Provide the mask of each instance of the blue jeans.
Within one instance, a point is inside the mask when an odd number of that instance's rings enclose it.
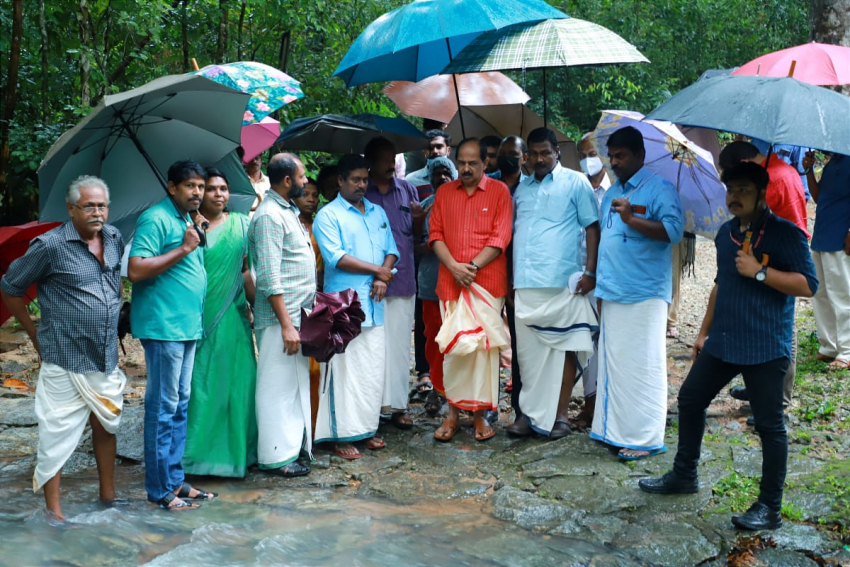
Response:
[[[144,433],[145,487],[149,500],[154,502],[163,498],[170,492],[177,490],[185,480],[181,462],[185,447],[187,427],[187,417],[196,341],[165,341],[142,339],[147,368],[147,384],[145,398]]]

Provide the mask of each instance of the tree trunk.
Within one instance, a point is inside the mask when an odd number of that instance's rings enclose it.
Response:
[[[225,62],[226,53],[227,49],[228,15],[227,0],[219,0],[220,17],[216,55],[216,59],[215,63],[219,64]]]
[[[89,14],[87,0],[79,0],[79,12],[77,16],[79,26],[80,40],[80,80],[81,106],[91,106],[91,101],[90,84],[91,68],[89,51],[91,47],[89,40],[88,26]]]
[[[190,58],[188,38],[188,13],[187,8],[188,0],[182,0],[181,17],[182,50],[183,54],[183,69],[184,73],[190,71]]]
[[[811,39],[817,42],[850,47],[850,0],[810,0]],[[850,96],[850,85],[845,85],[835,90]]]
[[[8,210],[11,196],[7,180],[7,172],[9,164],[10,150],[9,138],[10,134],[10,123],[13,118],[16,104],[18,75],[23,27],[23,0],[12,0],[12,35],[10,43],[10,48],[7,79],[5,87],[2,91],[3,97],[3,113],[0,122],[0,204],[4,205],[0,210]]]
[[[45,11],[45,4],[44,0],[39,0],[38,4],[39,12],[39,25],[41,40],[41,101],[42,123],[46,125],[50,122],[49,113],[49,62],[48,58],[49,42],[49,37],[47,31],[47,25]]]
[[[243,31],[244,21],[246,14],[247,4],[247,0],[242,0],[239,19],[237,33],[237,60],[240,61],[242,60],[243,48]]]

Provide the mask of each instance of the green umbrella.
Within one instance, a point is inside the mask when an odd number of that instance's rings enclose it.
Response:
[[[481,34],[462,50],[441,73],[445,74],[517,69],[543,69],[544,101],[544,123],[546,102],[546,68],[645,62],[650,62],[636,48],[614,32],[602,26],[576,18],[544,20],[540,22],[518,24]]]
[[[109,223],[117,226],[127,240],[131,238],[138,215],[165,195],[167,169],[173,162],[183,159],[192,159],[204,165],[214,164],[239,145],[243,114],[249,96],[200,76],[174,75],[159,78],[133,90],[105,97],[79,124],[67,132],[53,145],[39,168],[40,216],[41,221],[66,221],[65,193],[70,182],[80,175],[95,175],[104,179],[110,188]]]

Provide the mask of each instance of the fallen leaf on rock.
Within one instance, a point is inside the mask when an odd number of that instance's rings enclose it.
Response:
[[[7,378],[2,384],[3,387],[11,388],[24,389],[29,389],[29,386],[20,379],[12,378]]]

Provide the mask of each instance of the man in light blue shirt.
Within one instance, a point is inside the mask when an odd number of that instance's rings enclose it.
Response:
[[[361,156],[350,154],[340,159],[338,166],[340,192],[336,199],[323,207],[315,218],[313,230],[324,261],[324,292],[335,292],[350,289],[356,290],[365,316],[361,334],[348,344],[345,353],[335,355],[330,363],[329,383],[322,393],[316,424],[316,442],[337,441],[336,454],[344,459],[356,459],[362,455],[350,442],[365,440],[367,449],[385,448],[385,441],[375,437],[381,411],[385,369],[384,318],[384,298],[399,255],[386,214],[383,209],[364,198],[369,177],[367,163]]]
[[[670,183],[644,165],[645,152],[642,134],[632,126],[615,131],[606,142],[611,168],[618,180],[607,192],[603,201],[601,224],[602,229],[597,275],[596,298],[601,300],[601,318],[596,405],[591,437],[621,448],[619,455],[623,460],[636,460],[664,452],[664,430],[667,406],[666,344],[665,337],[667,306],[671,299],[672,285],[671,246],[683,238],[683,218],[677,189]]]
[[[597,206],[591,185],[585,175],[562,167],[559,162],[558,142],[554,132],[544,127],[531,131],[528,139],[529,161],[535,173],[519,185],[514,196],[514,276],[517,353],[524,377],[520,399],[523,417],[510,426],[512,435],[527,434],[534,430],[556,439],[570,434],[567,414],[577,368],[584,365],[593,349],[592,336],[598,323],[587,295],[595,286],[596,255],[600,236]],[[583,271],[581,259],[582,228],[587,231],[588,249],[588,269]]]

